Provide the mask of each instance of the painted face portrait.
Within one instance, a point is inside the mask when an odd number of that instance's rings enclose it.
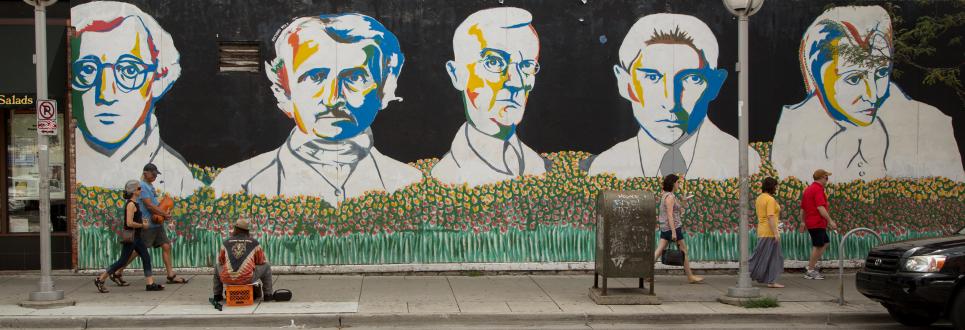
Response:
[[[457,28],[453,43],[455,59],[447,63],[447,70],[455,88],[462,92],[467,121],[478,130],[488,135],[507,140],[513,135],[523,116],[529,94],[535,84],[536,75],[539,71],[539,37],[530,24],[531,18],[529,13],[519,8],[503,7],[480,11],[470,16]]]
[[[78,119],[78,126],[88,140],[108,149],[112,149],[124,143],[138,126],[143,124],[151,112],[159,90],[156,83],[160,75],[154,38],[140,18],[133,16],[117,20],[106,26],[92,24],[90,30],[81,30],[79,38],[74,41],[71,84],[73,104]]]
[[[725,70],[713,68],[714,63],[707,58],[705,50],[697,46],[712,46],[714,62],[717,54],[716,42],[706,25],[696,19],[690,20],[679,19],[668,21],[678,25],[652,25],[647,22],[655,23],[666,16],[651,15],[642,19],[632,28],[621,48],[621,64],[615,65],[614,69],[621,95],[632,103],[634,116],[643,131],[660,144],[671,145],[685,136],[694,134],[705,120],[709,102],[715,99],[728,74]],[[641,32],[645,37],[640,39]]]
[[[811,42],[806,56],[809,81],[814,83],[813,89],[819,96],[825,109],[834,120],[857,126],[867,126],[874,122],[879,108],[890,94],[890,74],[892,66],[892,49],[890,21],[874,23],[867,31],[862,31],[853,22],[824,20],[815,27],[818,32],[805,35],[820,38]]]
[[[326,16],[298,19],[275,42],[280,57],[269,68],[269,76],[275,83],[276,97],[282,97],[279,106],[295,121],[297,129],[306,135],[328,141],[338,141],[355,137],[370,127],[379,111],[395,96],[385,97],[387,84],[393,90],[402,59],[394,35],[388,44],[377,38],[367,38],[349,33],[356,32],[351,26],[362,26],[384,28],[373,19],[356,14],[337,16]],[[387,31],[376,31],[384,35]]]

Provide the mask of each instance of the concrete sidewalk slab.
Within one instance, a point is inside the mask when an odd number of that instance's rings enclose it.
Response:
[[[372,314],[405,314],[409,312],[407,303],[396,301],[394,302],[386,302],[382,303],[378,302],[359,302],[359,313]]]
[[[557,304],[551,301],[507,301],[507,305],[509,306],[511,312],[516,313],[561,313],[563,312]]]
[[[4,295],[0,295],[0,304],[17,304],[22,301],[29,299],[30,292],[36,291],[38,287],[38,277],[34,276],[12,276],[7,278],[7,281],[0,283],[0,287]],[[52,278],[56,289],[65,291],[65,295],[84,285],[89,283],[90,287],[94,288],[92,276],[89,280],[87,277],[68,276],[57,276]]]
[[[68,297],[78,301],[78,306],[48,310],[35,310],[14,306],[36,287],[36,278],[21,276],[0,276],[0,292],[18,292],[22,296],[12,299],[6,294],[7,303],[0,303],[0,326],[30,327],[64,325],[75,327],[115,326],[121,322],[126,326],[171,327],[181,325],[191,327],[215,326],[219,327],[288,326],[293,322],[314,327],[326,324],[333,326],[398,326],[428,324],[438,327],[472,325],[580,324],[609,321],[632,324],[689,324],[695,320],[700,322],[747,323],[802,322],[808,324],[825,324],[830,320],[853,322],[875,318],[880,322],[889,320],[884,308],[854,291],[854,274],[846,276],[848,304],[842,307],[831,302],[838,290],[837,280],[811,281],[799,278],[799,274],[785,275],[780,281],[789,287],[782,289],[762,289],[763,295],[778,297],[781,307],[766,309],[747,309],[719,304],[714,300],[737,281],[734,275],[706,275],[706,284],[688,284],[682,275],[657,276],[656,291],[663,305],[649,306],[604,306],[593,303],[587,295],[593,276],[585,275],[442,276],[279,275],[275,277],[276,288],[288,288],[294,292],[294,301],[262,303],[246,307],[226,307],[221,313],[206,303],[211,291],[211,274],[193,276],[190,283],[183,285],[167,285],[167,290],[160,292],[143,292],[143,279],[131,277],[132,287],[119,287],[109,284],[110,294],[98,293],[92,283],[92,276],[57,276],[58,287],[69,287]],[[614,279],[610,281],[611,287],[637,287],[638,279]]]
[[[159,315],[62,317],[0,317],[0,327],[36,328],[45,327],[80,328],[109,328],[121,325],[132,328],[153,327],[161,326],[175,328],[188,327],[251,328],[256,327],[291,328],[307,328],[330,327],[361,329],[366,327],[395,328],[415,327],[456,328],[476,327],[499,328],[531,327],[538,324],[542,328],[555,328],[567,325],[581,325],[585,328],[614,323],[623,324],[653,325],[698,327],[702,325],[749,325],[780,324],[785,326],[791,324],[822,327],[831,324],[840,327],[848,327],[873,323],[881,323],[888,314],[874,313],[776,313],[758,312],[689,314],[659,312],[655,313],[614,313],[602,314],[580,313],[456,313],[408,314],[259,314],[243,316],[223,314],[217,315]]]
[[[254,310],[254,314],[326,314],[349,313],[354,313],[358,312],[359,306],[357,302],[350,302],[265,302],[258,304],[256,309]]]
[[[588,298],[586,302],[557,302],[557,304],[563,312],[574,313],[584,312],[587,313],[610,313],[614,311],[609,306],[605,305],[598,305],[593,302]]]
[[[535,275],[531,277],[538,287],[544,291],[553,301],[559,304],[563,304],[592,302],[588,297],[587,290],[592,284],[592,276],[551,276]]]
[[[11,304],[4,304],[0,306],[0,316],[8,316],[27,315],[36,310],[35,309],[20,307],[22,306]]]
[[[77,301],[78,305],[87,304],[91,304],[117,306],[156,306],[175,296],[176,288],[172,288],[168,286],[162,291],[155,291],[151,292],[145,291],[145,287],[143,283],[131,282],[131,286],[119,287],[111,283],[107,284],[108,293],[100,293],[93,283],[93,277],[84,278],[85,283],[74,291],[64,294],[68,297]]]
[[[210,304],[203,305],[197,304],[192,305],[164,304],[165,305],[160,305],[145,313],[145,315],[196,315],[227,314],[233,315],[246,314],[253,314],[258,306],[259,305],[255,304],[248,306],[224,306],[222,311],[218,311]]]
[[[458,304],[454,302],[438,302],[416,301],[407,301],[408,309],[410,314],[429,314],[452,313],[459,313],[460,311]]]
[[[106,316],[129,315],[141,315],[146,313],[157,306],[143,305],[133,305],[120,307],[114,306],[107,309],[104,305],[96,304],[86,304],[82,305],[78,304],[79,305],[53,309],[38,309],[28,315],[33,316]]]
[[[510,313],[511,311],[507,303],[505,302],[476,302],[468,301],[466,302],[460,302],[459,306],[462,313]]]
[[[359,302],[363,304],[373,302],[379,303],[392,302],[415,302],[456,304],[449,282],[445,276],[365,276],[362,282],[362,287]]]
[[[608,308],[615,314],[653,314],[666,313],[660,306],[662,305],[609,305]]]
[[[727,281],[732,281],[731,278],[715,277],[705,276],[705,283],[701,284],[692,284],[687,281],[686,276],[678,275],[680,276],[669,275],[671,276],[656,276],[654,286],[655,293],[662,302],[712,302],[717,300],[717,298],[726,292],[726,287],[733,285]],[[626,287],[638,287],[638,280],[634,279],[617,279]]]
[[[325,302],[340,302],[351,301],[355,302],[359,301],[362,288],[363,276],[316,276],[286,275],[278,278],[272,285],[275,290],[284,288],[292,291],[293,295],[293,301],[300,302],[308,301]]]
[[[553,300],[533,280],[530,276],[482,276],[478,277],[456,276],[449,276],[448,279],[451,285],[453,294],[460,303],[469,301],[476,302],[513,301],[520,302],[526,301],[539,302],[549,302]]]
[[[666,314],[714,314],[714,310],[710,308],[704,302],[679,302],[675,303],[665,303],[657,306]]]

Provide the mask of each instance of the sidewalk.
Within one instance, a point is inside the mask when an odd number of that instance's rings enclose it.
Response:
[[[293,290],[294,301],[261,303],[246,307],[226,307],[220,313],[206,302],[211,293],[211,275],[186,275],[192,281],[184,285],[170,284],[163,292],[145,292],[143,278],[127,275],[132,286],[118,287],[109,282],[110,293],[98,294],[89,275],[55,276],[56,286],[77,302],[76,306],[54,309],[28,309],[17,306],[36,287],[36,275],[0,275],[0,327],[97,327],[262,326],[309,325],[315,327],[434,325],[456,324],[485,325],[518,322],[612,322],[653,323],[732,322],[769,323],[796,322],[806,324],[888,322],[887,314],[884,308],[860,295],[854,288],[854,274],[845,274],[845,307],[834,303],[838,293],[838,277],[827,271],[828,279],[821,281],[804,280],[799,273],[785,274],[780,281],[788,287],[781,289],[761,288],[761,294],[777,298],[782,306],[768,309],[748,309],[721,304],[715,300],[736,282],[735,275],[708,275],[703,285],[686,284],[684,276],[660,276],[656,278],[655,291],[663,304],[646,306],[606,306],[594,304],[586,294],[593,281],[590,275],[427,276],[277,275],[274,287]],[[609,279],[610,287],[634,287],[637,279]],[[244,318],[234,314],[248,314]]]

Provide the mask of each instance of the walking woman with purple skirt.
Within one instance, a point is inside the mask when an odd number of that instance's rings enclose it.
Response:
[[[784,286],[776,282],[784,268],[784,259],[781,248],[781,237],[778,229],[780,208],[774,196],[779,182],[775,178],[766,177],[762,184],[762,192],[756,200],[756,212],[758,220],[757,229],[758,242],[753,254],[749,260],[750,274],[752,279],[771,288],[783,288]]]

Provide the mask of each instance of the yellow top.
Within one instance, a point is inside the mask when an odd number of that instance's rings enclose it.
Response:
[[[779,219],[780,207],[774,197],[766,193],[762,193],[756,200],[756,212],[758,220],[757,229],[757,233],[758,237],[774,237],[781,234],[779,233],[773,233],[768,223],[768,216],[774,216],[779,225]]]

